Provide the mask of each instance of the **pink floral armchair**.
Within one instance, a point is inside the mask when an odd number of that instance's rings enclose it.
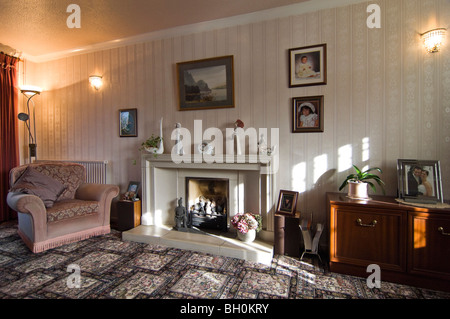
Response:
[[[111,202],[119,194],[119,187],[115,185],[85,183],[85,167],[79,164],[71,163],[40,162],[21,166],[14,168],[10,171],[10,182],[11,188],[7,197],[8,205],[18,213],[18,233],[28,247],[35,253],[94,236],[110,233],[110,216]]]

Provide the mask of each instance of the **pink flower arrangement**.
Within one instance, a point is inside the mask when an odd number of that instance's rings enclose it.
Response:
[[[240,233],[245,234],[250,230],[253,229],[257,231],[258,233],[262,228],[262,219],[261,215],[257,214],[247,213],[238,213],[232,218],[231,223]]]

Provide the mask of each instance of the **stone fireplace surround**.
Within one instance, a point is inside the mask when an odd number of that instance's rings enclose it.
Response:
[[[256,155],[247,155],[238,159],[227,156],[222,163],[193,163],[174,163],[170,154],[163,154],[155,157],[151,154],[144,154],[141,159],[142,171],[142,225],[121,234],[124,240],[134,241],[165,245],[172,247],[241,258],[247,260],[269,264],[273,254],[273,213],[274,199],[273,182],[274,174],[264,174],[271,171],[271,161],[264,163],[259,162]],[[172,229],[175,224],[175,209],[177,205],[177,198],[182,197],[185,206],[186,186],[186,177],[213,178],[225,178],[229,180],[229,212],[227,222],[230,226],[230,220],[237,212],[248,212],[261,213],[263,220],[263,230],[258,233],[258,238],[253,243],[245,244],[229,236],[207,235],[179,232]]]

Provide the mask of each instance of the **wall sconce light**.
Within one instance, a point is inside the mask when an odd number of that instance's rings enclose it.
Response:
[[[43,90],[39,87],[27,85],[20,87],[21,91],[27,98],[27,113],[19,113],[18,116],[19,120],[24,121],[27,127],[29,134],[29,158],[31,164],[31,157],[37,158],[37,148],[36,135],[35,112],[34,101],[31,99],[36,95],[40,94]],[[30,111],[30,105],[29,107],[30,100],[33,104],[33,123],[34,137],[31,131],[31,125],[30,120],[31,116]]]
[[[102,76],[94,75],[93,75],[89,77],[89,82],[92,87],[96,90],[98,91],[101,87],[103,83],[102,78]]]
[[[430,30],[422,34],[421,35],[422,38],[427,52],[432,53],[439,52],[445,36],[446,30],[445,28],[435,28],[437,29]]]

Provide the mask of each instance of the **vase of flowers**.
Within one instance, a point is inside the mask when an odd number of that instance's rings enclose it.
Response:
[[[238,237],[241,241],[250,242],[254,241],[256,237],[256,233],[262,229],[262,220],[261,215],[257,214],[249,213],[238,213],[232,218],[231,222],[232,226],[236,228]]]

